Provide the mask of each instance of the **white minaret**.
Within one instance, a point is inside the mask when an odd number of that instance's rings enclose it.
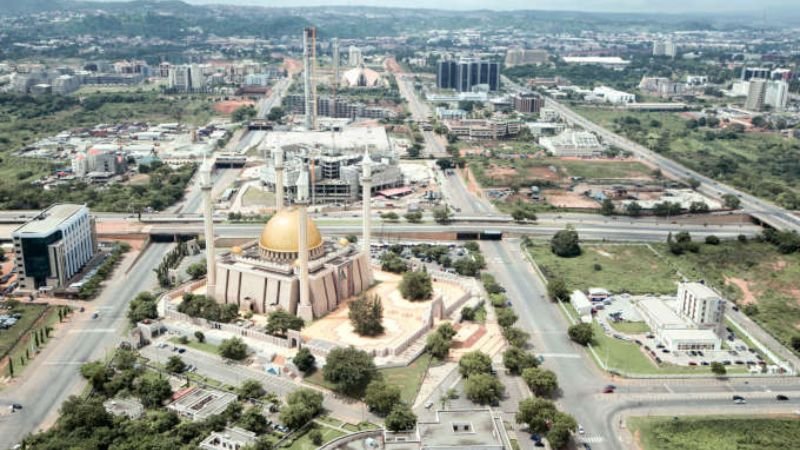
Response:
[[[313,310],[310,299],[309,278],[309,258],[308,235],[308,215],[307,211],[309,184],[308,170],[305,166],[299,176],[297,184],[297,196],[296,203],[298,210],[299,229],[298,236],[298,264],[297,269],[299,272],[299,304],[297,310],[297,315],[304,320],[309,321],[313,320]]]
[[[303,75],[304,85],[304,91],[305,113],[304,122],[306,130],[313,130],[315,126],[316,99],[314,97],[313,75],[313,70],[315,43],[315,27],[309,27],[304,29],[303,36],[303,55],[304,71]]]
[[[284,157],[282,149],[278,149],[273,153],[274,157],[275,181],[275,204],[276,212],[283,210],[284,188],[284,163],[283,159]]]
[[[212,163],[204,158],[200,171],[201,188],[204,202],[204,226],[207,270],[206,279],[206,294],[212,297],[215,293],[216,280],[215,247],[214,234],[213,211],[212,189],[211,174]]]
[[[362,247],[367,256],[370,257],[371,225],[371,198],[372,176],[372,161],[367,148],[365,148],[364,156],[362,162],[362,178],[361,176],[362,190],[363,218],[362,227]]]

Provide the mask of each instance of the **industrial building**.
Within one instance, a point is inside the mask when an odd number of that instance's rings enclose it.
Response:
[[[65,287],[71,278],[78,274],[97,252],[97,238],[94,219],[90,217],[88,208],[84,205],[56,204],[40,213],[34,218],[15,230],[12,235],[19,286],[23,291],[34,291],[41,288],[58,288]]]
[[[458,61],[451,60],[439,61],[437,68],[437,87],[441,89],[454,89],[460,92],[468,92],[481,85],[486,86],[487,91],[498,91],[500,88],[500,64],[497,62],[486,61],[475,58],[463,58]]]

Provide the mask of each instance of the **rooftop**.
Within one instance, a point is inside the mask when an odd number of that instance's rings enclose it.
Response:
[[[672,341],[681,340],[704,341],[716,342],[720,339],[713,330],[709,329],[670,329],[662,331],[661,336]]]
[[[684,328],[688,327],[686,321],[679,317],[677,313],[662,300],[658,298],[646,298],[639,301],[638,306],[647,314],[659,323],[663,328],[675,328],[680,327]]]
[[[437,411],[435,422],[423,423],[418,424],[420,439],[425,448],[468,448],[472,446],[506,448],[511,448],[505,442],[498,429],[498,425],[502,427],[502,421],[498,424],[489,409],[484,410],[467,410]]]
[[[84,205],[66,204],[56,204],[43,211],[35,218],[16,229],[13,234],[30,234],[47,232],[56,228],[62,223],[81,211]]]
[[[700,298],[706,298],[711,297],[718,298],[719,296],[715,291],[708,286],[702,283],[696,282],[690,282],[688,283],[684,283],[686,289],[696,296]]]

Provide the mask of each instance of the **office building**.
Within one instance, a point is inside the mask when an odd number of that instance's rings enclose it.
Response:
[[[84,205],[56,204],[45,210],[31,220],[15,230],[12,234],[15,257],[15,263],[20,289],[27,291],[34,291],[41,288],[63,288],[93,257],[97,250],[97,240],[94,220],[90,217],[88,208]]]
[[[789,93],[789,84],[785,81],[769,81],[767,83],[764,101],[765,104],[770,106],[775,111],[783,111],[788,103]]]
[[[193,64],[189,65],[184,65],[172,66],[169,68],[168,81],[168,89],[179,92],[202,92],[206,90],[206,79],[202,69],[199,65]]]
[[[794,73],[789,69],[783,68],[780,68],[772,70],[771,75],[771,79],[777,81],[784,81],[788,82],[794,79]]]
[[[710,329],[701,329],[680,315],[670,306],[670,302],[665,301],[660,298],[645,298],[636,303],[637,308],[658,341],[671,351],[688,351],[693,350],[712,351],[721,349],[721,340],[715,331]]]
[[[363,64],[363,57],[361,49],[355,46],[350,45],[348,49],[348,64],[353,67],[357,67]]]
[[[507,51],[505,59],[505,67],[511,67],[523,65],[538,64],[548,63],[549,55],[547,51],[539,49],[526,49],[514,48]]]
[[[724,321],[725,301],[715,292],[710,288],[704,284],[696,282],[691,282],[687,283],[680,283],[677,291],[678,301],[678,311],[681,316],[687,319],[700,328],[704,328],[717,329]]]
[[[594,88],[590,94],[586,96],[586,100],[605,103],[618,104],[623,104],[634,103],[636,99],[635,95],[625,92],[616,90],[606,86],[600,86]]]
[[[762,79],[751,79],[749,82],[747,96],[744,107],[750,111],[760,111],[764,109],[767,87],[767,81]]]
[[[741,80],[748,81],[752,79],[763,79],[765,80],[770,78],[770,74],[771,72],[769,68],[757,67],[744,67],[742,69]]]
[[[467,92],[472,91],[474,87],[481,85],[485,85],[489,91],[497,91],[500,87],[500,64],[496,62],[485,61],[474,58],[464,58],[456,62],[451,60],[439,61],[437,69],[437,87],[444,89],[454,89],[460,92]]]
[[[554,156],[561,157],[593,157],[602,155],[603,147],[593,133],[585,131],[567,130],[556,136],[552,137],[542,137],[538,143]]]
[[[405,432],[385,432],[383,439],[384,443],[383,447],[387,450],[453,450],[457,449],[474,450],[496,450],[511,449],[512,445],[505,427],[502,414],[491,409],[463,409],[461,410],[438,410],[432,420],[428,421],[420,420],[414,430]]]
[[[539,95],[532,93],[517,93],[512,99],[513,109],[518,112],[525,113],[538,113],[544,105],[544,99]]]
[[[677,49],[675,45],[672,41],[653,41],[653,56],[660,56],[675,57]]]
[[[227,427],[224,431],[220,432],[214,431],[205,439],[200,443],[200,450],[241,450],[250,447],[257,439],[256,433],[237,427]]]

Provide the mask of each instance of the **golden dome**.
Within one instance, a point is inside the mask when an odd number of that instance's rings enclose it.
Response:
[[[231,252],[234,254],[241,254],[243,250],[242,249],[240,246],[234,246],[231,248]]]
[[[260,236],[259,245],[262,249],[273,252],[284,253],[299,252],[299,210],[295,208],[288,208],[276,213],[265,225]],[[307,238],[309,252],[323,245],[322,237],[318,229],[312,220],[308,217]]]
[[[345,247],[350,244],[349,240],[345,238],[340,238],[338,242],[340,246]]]

